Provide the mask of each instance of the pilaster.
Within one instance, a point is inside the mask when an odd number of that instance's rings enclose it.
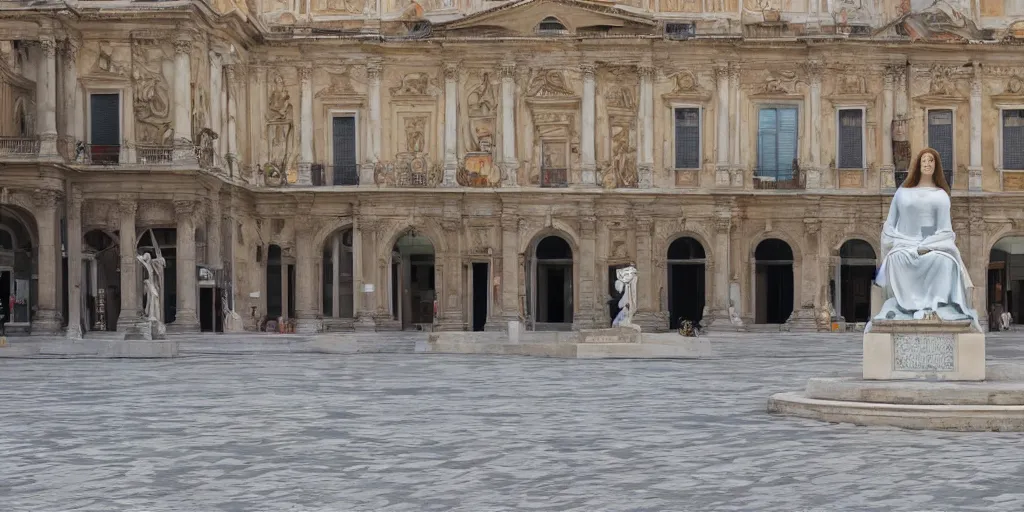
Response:
[[[33,195],[34,211],[39,235],[38,258],[38,285],[35,305],[37,309],[32,322],[31,331],[32,335],[50,335],[58,333],[62,323],[57,294],[60,287],[59,280],[61,273],[59,243],[59,219],[57,214],[58,204],[63,201],[62,194],[52,190],[36,190]]]
[[[300,112],[300,153],[298,167],[297,186],[312,186],[311,168],[313,161],[313,100],[312,77],[312,67],[304,66],[297,69],[301,87]]]
[[[37,123],[38,135],[40,140],[39,153],[40,158],[54,159],[58,157],[57,140],[58,136],[56,122],[56,42],[52,35],[46,34],[40,36],[39,43],[42,58],[37,71],[36,91],[37,95]]]
[[[983,120],[981,67],[981,63],[975,62],[973,66],[974,73],[971,84],[970,105],[970,164],[968,168],[968,183],[970,191],[981,191],[983,170],[982,157],[982,124]]]
[[[638,291],[638,303],[637,311],[632,321],[646,331],[653,331],[664,330],[665,326],[661,324],[657,314],[657,309],[652,292],[653,267],[652,232],[654,222],[651,217],[645,215],[635,218],[636,230],[636,260]]]
[[[714,260],[708,263],[712,269],[712,278],[713,300],[709,309],[711,313],[710,318],[704,319],[703,324],[707,327],[721,325],[726,327],[730,322],[729,308],[730,304],[729,293],[729,281],[731,256],[730,251],[730,235],[732,223],[732,214],[730,205],[720,204],[715,207],[713,222],[714,222]],[[738,309],[740,305],[735,303],[734,307]]]
[[[82,307],[83,303],[81,286],[82,282],[82,220],[81,213],[83,200],[81,191],[70,187],[66,205],[67,210],[66,241],[68,268],[68,324],[66,334],[69,339],[80,339],[82,335]]]
[[[805,174],[805,189],[820,189],[823,185],[822,173],[820,132],[821,128],[821,88],[823,65],[819,60],[808,60],[805,66],[809,82],[809,100],[810,122],[809,144],[810,152],[810,165]]]
[[[501,218],[501,248],[502,268],[501,295],[502,313],[505,321],[522,321],[518,299],[519,294],[518,290],[519,276],[518,250],[519,220],[516,216],[514,211],[507,209],[502,211]]]
[[[213,140],[213,146],[216,157],[214,161],[218,161],[223,152],[222,143],[222,113],[223,105],[222,101],[223,81],[223,65],[221,55],[216,51],[211,50],[208,55],[210,68],[210,92],[209,96],[210,100],[210,125],[218,134],[218,138]]]
[[[715,186],[726,187],[734,186],[729,159],[729,66],[721,61],[714,66],[714,73],[716,84],[716,95],[715,168]]]
[[[361,215],[357,215],[353,227],[353,239],[354,309],[356,313],[355,330],[367,332],[375,330],[373,299],[377,288],[373,275],[375,261],[372,249],[375,242],[373,221]],[[374,292],[367,292],[367,285],[374,286]]]
[[[296,302],[295,306],[296,332],[305,333],[314,333],[318,331],[317,319],[316,294],[317,287],[316,280],[318,274],[316,264],[315,252],[312,239],[314,219],[309,214],[301,214],[294,217],[295,229],[296,276]]]
[[[225,77],[228,83],[227,90],[227,125],[226,148],[230,176],[237,176],[238,160],[237,132],[238,92],[240,86],[238,79],[237,65],[231,64],[224,67]]]
[[[894,91],[896,70],[890,66],[885,69],[883,91],[882,128],[883,138],[881,151],[882,155],[882,164],[880,168],[880,187],[884,189],[895,188],[895,171],[893,155],[893,146],[892,127],[894,116]]]
[[[177,219],[176,234],[176,285],[177,305],[174,323],[168,325],[168,331],[179,333],[199,332],[199,326],[196,303],[198,294],[197,283],[195,225],[198,204],[194,201],[188,200],[174,201],[175,214]]]
[[[367,150],[369,157],[362,166],[360,172],[360,185],[374,185],[374,166],[381,158],[381,76],[382,70],[380,62],[372,61],[366,65],[368,85],[368,104],[369,121],[368,125]]]
[[[441,283],[437,295],[439,316],[435,319],[437,331],[460,331],[465,329],[466,323],[464,316],[464,310],[461,306],[461,295],[459,291],[462,280],[461,276],[462,266],[459,238],[460,230],[462,223],[460,219],[448,217],[441,221],[442,231],[449,250],[442,255],[443,268],[447,272],[439,272],[435,284]],[[444,210],[450,210],[447,206]]]
[[[126,333],[134,329],[140,317],[140,306],[137,288],[137,265],[136,254],[137,250],[136,239],[136,222],[137,202],[133,199],[126,198],[119,200],[117,207],[119,221],[120,287],[120,311],[117,322],[117,332]]]
[[[582,179],[582,185],[586,187],[596,187],[595,125],[596,121],[596,89],[595,82],[596,66],[590,62],[579,65],[583,80],[583,93],[581,109],[581,127],[580,144]]]
[[[78,104],[79,96],[78,92],[77,57],[82,43],[74,38],[68,37],[61,42],[60,49],[62,70],[61,75],[62,81],[61,86],[62,108],[62,130],[63,134],[62,149],[66,158],[73,159],[75,155],[74,147],[76,141],[85,139],[81,128],[84,122],[83,111]]]
[[[607,323],[601,321],[600,308],[595,303],[595,285],[596,279],[595,270],[596,236],[597,219],[594,213],[593,204],[581,204],[579,220],[580,246],[580,253],[577,257],[579,270],[578,290],[579,304],[574,308],[573,329],[575,330],[599,327],[608,327]]]
[[[656,70],[649,61],[645,61],[637,68],[640,79],[640,113],[641,141],[640,160],[638,164],[638,188],[647,189],[654,187],[654,178],[653,174],[654,166],[654,103],[653,86]]]
[[[516,65],[513,60],[507,58],[500,63],[498,72],[501,80],[501,143],[502,187],[518,187],[518,171],[519,165],[516,155],[515,106],[515,80]]]
[[[181,34],[174,42],[175,57],[174,62],[174,108],[173,112],[174,146],[172,160],[176,165],[194,166],[198,164],[194,149],[191,121],[191,70],[190,57],[193,46],[190,34]]]
[[[458,167],[457,144],[457,126],[458,122],[457,115],[459,67],[458,63],[448,62],[443,65],[445,91],[444,95],[445,103],[444,128],[444,175],[441,183],[441,187],[454,187],[458,186],[456,178]]]

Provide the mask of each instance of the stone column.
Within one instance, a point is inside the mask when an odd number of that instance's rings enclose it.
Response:
[[[117,205],[119,217],[120,289],[120,312],[117,322],[117,331],[123,333],[133,329],[140,316],[140,310],[139,297],[137,291],[137,266],[136,219],[137,203],[131,199],[122,199]]]
[[[517,172],[519,165],[516,155],[515,110],[515,62],[510,60],[504,60],[499,67],[499,73],[501,80],[501,100],[502,124],[501,128],[503,181],[503,186],[513,187],[518,186]]]
[[[339,291],[340,285],[340,273],[341,269],[340,260],[340,256],[342,252],[341,247],[341,234],[335,233],[331,239],[332,256],[331,260],[332,266],[332,284],[331,282],[332,307],[331,316],[335,318],[340,318],[340,295]],[[353,288],[353,295],[357,294]],[[326,310],[323,315],[326,316]]]
[[[728,68],[729,81],[731,92],[731,104],[730,109],[732,113],[732,135],[730,139],[731,145],[731,154],[730,163],[736,168],[742,167],[741,146],[741,139],[742,127],[740,111],[741,111],[740,94],[739,71],[738,66],[734,64]],[[742,182],[738,185],[742,186]]]
[[[360,215],[356,217],[353,227],[353,284],[355,291],[354,309],[356,313],[356,321],[354,327],[356,331],[374,331],[376,327],[374,316],[375,311],[374,298],[376,294],[386,292],[379,283],[376,283],[374,278],[375,260],[372,249],[374,245],[374,222]],[[374,284],[374,292],[365,292],[365,284]]]
[[[640,77],[640,120],[641,136],[640,161],[638,167],[638,188],[650,188],[654,186],[653,179],[654,157],[654,110],[653,81],[657,70],[649,63],[643,63],[638,68],[638,73]]]
[[[438,267],[436,282],[441,284],[441,288],[437,290],[438,312],[436,327],[438,331],[455,331],[464,330],[466,325],[465,311],[461,304],[462,275],[463,269],[460,248],[460,238],[462,222],[460,217],[448,217],[441,221],[443,235],[447,242],[448,250],[441,255],[442,266]],[[441,273],[440,268],[444,268],[445,272]]]
[[[882,164],[880,168],[880,180],[881,188],[895,188],[895,171],[892,147],[892,127],[894,116],[894,90],[895,70],[891,67],[887,67],[884,74],[882,120],[882,126],[883,138],[881,151],[882,155]]]
[[[582,178],[582,186],[596,186],[595,126],[596,122],[596,115],[595,66],[589,62],[580,66],[583,79],[583,93],[581,111],[581,128],[580,143]]]
[[[175,54],[174,63],[174,103],[173,112],[174,147],[172,159],[176,162],[181,162],[185,164],[197,164],[193,143],[193,138],[191,122],[191,71],[190,56],[192,49],[192,42],[188,35],[182,35],[174,43]]]
[[[821,119],[820,105],[821,99],[821,83],[822,63],[813,59],[807,63],[806,67],[809,80],[809,135],[810,165],[805,174],[805,185],[807,189],[818,189],[822,187],[821,165],[820,160],[821,146],[820,141]]]
[[[57,295],[60,284],[61,266],[60,252],[59,219],[57,212],[58,205],[63,199],[58,192],[50,190],[37,190],[32,197],[35,208],[34,215],[37,221],[39,237],[38,255],[38,286],[34,306],[38,308],[32,321],[31,331],[33,335],[50,335],[58,333],[62,322]]]
[[[82,296],[82,259],[81,255],[82,247],[82,220],[81,216],[82,204],[82,194],[80,190],[71,189],[66,206],[67,210],[66,241],[68,268],[68,325],[66,334],[69,339],[80,339],[83,333],[81,328]]]
[[[716,90],[717,94],[716,109],[717,113],[715,145],[716,159],[716,184],[727,185],[731,183],[731,177],[729,169],[729,81],[728,66],[722,62],[715,65]]]
[[[576,284],[578,291],[578,301],[574,300],[575,307],[573,325],[574,330],[591,328],[596,327],[596,314],[600,312],[594,305],[595,285],[596,231],[597,220],[592,205],[581,205],[582,209],[579,219],[580,246],[579,253],[576,257],[578,262],[579,274]]]
[[[221,133],[222,127],[222,111],[223,67],[220,54],[212,50],[209,52],[210,74],[210,123],[211,129],[215,130],[218,134],[218,138],[213,141],[215,158],[219,159],[223,152],[222,145],[223,134]]]
[[[311,169],[313,161],[313,106],[312,67],[300,67],[298,71],[301,87],[300,114],[300,154],[298,168],[297,186],[312,186]]]
[[[982,99],[981,64],[976,61],[973,65],[974,71],[971,85],[970,106],[971,126],[970,137],[970,164],[968,168],[969,177],[968,183],[970,191],[982,191],[983,166],[982,161],[982,116],[983,112]],[[955,162],[951,162],[948,167],[956,172]]]
[[[198,204],[193,201],[175,201],[174,206],[177,220],[176,233],[176,284],[177,306],[175,320],[172,324],[168,325],[168,330],[178,333],[199,332],[199,322],[197,316],[197,294],[195,222],[194,220]]]
[[[36,94],[37,112],[37,130],[40,141],[39,156],[47,158],[54,158],[58,156],[57,145],[56,106],[56,42],[51,35],[42,35],[39,40],[42,59],[37,70]]]
[[[213,199],[211,203],[211,211],[206,223],[206,240],[207,238],[205,263],[210,269],[223,269],[222,242],[222,209],[219,195],[219,191],[215,191]]]
[[[635,219],[636,227],[636,261],[638,285],[638,304],[636,313],[633,320],[636,324],[641,326],[643,330],[648,331],[664,330],[665,326],[659,323],[657,312],[658,307],[651,291],[654,285],[654,274],[652,238],[652,231],[654,223],[650,216],[640,216]]]
[[[75,141],[81,140],[78,122],[80,113],[77,77],[77,55],[80,48],[80,42],[71,38],[66,38],[61,46],[62,63],[63,131],[64,140],[62,148],[68,158],[73,158],[75,154]]]
[[[503,318],[506,322],[516,321],[521,323],[520,311],[518,299],[519,270],[518,255],[518,243],[519,221],[512,210],[502,211],[501,220],[501,226],[502,230],[501,243],[502,270],[500,287],[501,291],[501,298],[496,297],[495,302],[501,302]]]
[[[227,102],[227,127],[226,144],[227,158],[233,175],[238,166],[237,130],[236,121],[238,106],[238,92],[240,88],[237,79],[237,71],[235,65],[229,65],[224,68],[228,85]]]
[[[295,285],[296,295],[295,313],[296,323],[296,332],[305,333],[314,333],[318,331],[316,316],[317,309],[315,304],[316,288],[315,280],[318,273],[316,269],[315,256],[312,239],[313,231],[312,227],[313,218],[308,215],[298,215],[295,220],[296,281]]]
[[[713,301],[710,308],[712,315],[707,324],[724,327],[730,325],[730,318],[728,309],[730,304],[729,291],[729,281],[731,257],[730,250],[730,234],[732,221],[730,208],[723,206],[715,208],[714,225],[715,229],[714,248],[714,260],[709,263],[712,268]],[[741,309],[741,304],[733,304],[738,315]]]
[[[458,167],[457,144],[457,126],[458,80],[459,72],[457,63],[445,63],[444,68],[445,91],[444,140],[444,174],[441,187],[457,187],[456,175]]]
[[[367,125],[367,143],[365,147],[369,156],[361,168],[360,185],[374,185],[374,165],[381,159],[381,138],[382,134],[381,119],[381,65],[377,62],[370,62],[366,68],[368,84],[368,105],[369,121]]]

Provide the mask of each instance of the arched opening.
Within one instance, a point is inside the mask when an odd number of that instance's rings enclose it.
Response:
[[[755,250],[755,324],[784,324],[792,314],[794,301],[793,256],[792,248],[784,241],[777,239],[766,239],[758,244]]]
[[[851,239],[842,244],[839,251],[840,258],[839,275],[833,278],[833,286],[838,285],[833,294],[834,300],[833,306],[837,314],[844,318],[846,322],[867,322],[870,316],[871,308],[870,298],[872,282],[874,278],[876,259],[875,251],[868,242],[857,239]]]
[[[279,245],[273,244],[268,247],[267,254],[266,286],[267,294],[267,321],[265,329],[281,332],[281,322],[286,323],[295,316],[295,291],[294,287],[295,275],[295,263],[290,254],[286,254]]]
[[[667,253],[667,265],[668,301],[670,329],[678,329],[685,319],[696,323],[702,319],[705,302],[705,275],[706,253],[701,243],[692,237],[682,237],[675,240],[669,247]]]
[[[0,299],[3,303],[3,313],[7,334],[28,334],[33,319],[38,285],[38,255],[38,248],[34,244],[35,222],[30,213],[18,207],[5,205],[0,208]]]
[[[554,16],[549,16],[541,20],[536,27],[536,34],[559,34],[566,33],[567,29],[563,23]]]
[[[987,281],[987,311],[990,330],[1001,330],[1019,322],[1024,314],[1024,306],[1021,299],[1024,288],[1024,236],[1003,237],[995,244],[990,252]],[[1003,314],[1008,312],[1010,314],[1004,318]]]
[[[175,322],[177,307],[177,263],[176,252],[177,230],[173,228],[152,228],[143,230],[137,237],[137,255],[148,253],[153,257],[162,256],[165,260],[165,264],[160,292],[160,309],[162,310],[164,323],[169,324]],[[140,297],[140,304],[144,310],[147,299],[143,286],[143,281],[146,277],[146,272],[140,264],[136,269],[137,283],[137,297]]]
[[[321,304],[325,330],[334,331],[341,329],[340,319],[354,319],[353,256],[353,231],[349,228],[344,228],[336,231],[326,238],[322,251],[321,289],[322,291]]]
[[[399,321],[403,330],[421,330],[433,324],[435,315],[434,311],[436,294],[435,271],[435,252],[433,244],[428,237],[409,232],[398,239],[392,248],[390,283],[391,299],[390,303],[392,318]]]
[[[83,250],[82,259],[83,268],[81,289],[85,291],[81,295],[84,302],[82,316],[87,331],[115,331],[121,308],[120,269],[120,259],[119,242],[107,232],[99,229],[94,229],[85,233],[82,246]]]
[[[532,267],[533,278],[530,296],[530,316],[533,320],[533,330],[570,330],[574,317],[573,299],[573,252],[567,241],[556,235],[551,235],[540,240],[534,248]]]

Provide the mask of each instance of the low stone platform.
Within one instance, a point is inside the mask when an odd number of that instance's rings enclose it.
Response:
[[[427,341],[417,352],[456,354],[507,355],[580,359],[696,359],[711,356],[711,344],[707,338],[685,338],[675,333],[639,333],[631,329],[621,337],[614,332],[620,329],[602,329],[582,332],[534,332],[522,333],[518,342],[512,340],[504,333],[468,332],[449,332],[431,333]]]
[[[168,340],[129,340],[107,339],[92,339],[72,340],[68,339],[43,343],[39,348],[38,355],[43,356],[74,357],[125,358],[170,358],[177,357],[179,352],[178,341],[172,339]]]
[[[874,320],[870,330],[863,336],[863,378],[869,380],[901,380],[918,379],[948,381],[985,381],[985,334],[972,329],[971,321],[911,320],[892,321],[888,320]]]
[[[970,431],[1024,431],[1024,380],[1019,379],[1024,372],[1024,366],[1000,364],[988,367],[988,380],[979,382],[950,382],[911,380],[869,380],[853,377],[810,378],[804,392],[781,393],[769,397],[768,412],[829,422],[876,426],[890,426],[912,429]]]

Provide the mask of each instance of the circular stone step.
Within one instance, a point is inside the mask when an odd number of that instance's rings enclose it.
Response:
[[[1024,406],[1024,381],[939,382],[931,381],[886,381],[866,380],[851,377],[845,378],[824,377],[809,379],[804,394],[809,399],[849,402],[904,405],[965,406],[971,405],[984,406]]]
[[[909,405],[813,399],[799,392],[776,394],[768,399],[767,412],[836,423],[849,423],[868,426],[887,426],[914,429],[969,431],[1024,431],[1024,406],[1016,405]]]

